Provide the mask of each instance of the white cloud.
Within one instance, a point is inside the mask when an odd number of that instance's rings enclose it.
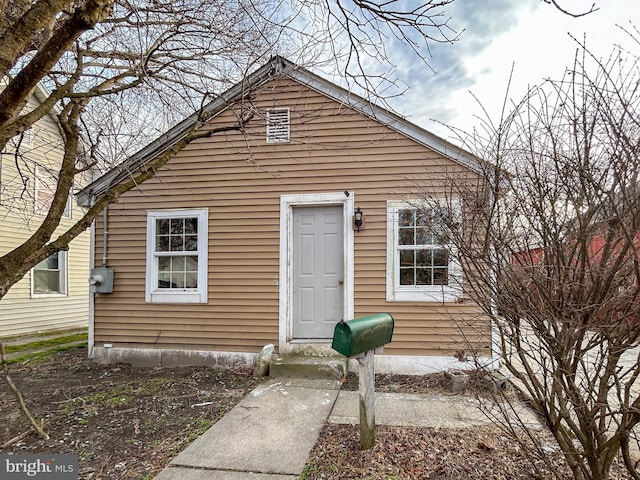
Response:
[[[437,70],[435,74],[407,57],[401,60],[401,54],[409,55],[396,45],[393,50],[398,59],[398,76],[409,85],[410,90],[393,104],[399,112],[405,115],[412,121],[444,137],[449,137],[448,130],[431,119],[469,131],[479,122],[473,117],[482,113],[471,93],[476,96],[494,119],[499,115],[512,67],[514,72],[510,93],[511,98],[518,99],[525,95],[528,87],[540,83],[546,78],[561,78],[565,68],[571,64],[578,46],[569,34],[581,41],[586,36],[587,47],[597,56],[608,57],[616,44],[629,42],[629,38],[617,25],[628,27],[630,20],[640,27],[640,2],[625,0],[597,0],[599,10],[581,18],[567,16],[541,1],[517,2],[506,0],[479,1],[475,0],[456,0],[450,11],[453,25],[465,28],[460,40],[453,45],[439,45],[433,48],[433,67]],[[592,4],[581,1],[587,9]]]

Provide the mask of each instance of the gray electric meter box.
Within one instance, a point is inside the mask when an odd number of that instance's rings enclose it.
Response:
[[[90,276],[90,284],[92,292],[103,293],[113,293],[113,286],[114,270],[110,268],[101,267],[91,269]]]

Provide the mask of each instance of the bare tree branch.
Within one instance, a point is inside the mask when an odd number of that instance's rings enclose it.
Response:
[[[601,61],[582,44],[566,77],[533,88],[522,101],[511,106],[498,125],[487,122],[485,136],[467,140],[488,163],[471,190],[467,178],[450,178],[450,196],[463,204],[463,229],[451,223],[449,233],[464,269],[464,287],[493,322],[502,365],[523,398],[533,408],[564,454],[575,479],[609,479],[618,457],[632,478],[639,477],[629,452],[640,417],[640,275],[640,75],[636,55],[616,49],[610,57]],[[538,446],[536,460],[545,462],[543,445]],[[508,431],[516,432],[527,425],[509,424]]]

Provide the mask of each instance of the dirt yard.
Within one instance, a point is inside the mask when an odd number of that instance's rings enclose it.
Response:
[[[44,420],[45,428],[51,438],[45,441],[33,435],[4,448],[0,452],[27,454],[42,452],[79,455],[79,479],[149,479],[162,470],[169,460],[222,416],[259,383],[248,370],[224,370],[201,367],[177,368],[136,368],[123,364],[102,366],[88,360],[86,347],[56,354],[45,360],[11,365],[10,372],[35,417]],[[23,417],[16,413],[17,405],[5,382],[0,382],[0,445],[29,428]]]
[[[5,383],[0,381],[0,445],[13,438],[11,445],[1,448],[0,452],[25,454],[42,452],[78,454],[80,462],[80,479],[151,479],[181,450],[223,415],[260,382],[247,370],[219,370],[202,367],[178,368],[134,368],[125,364],[102,366],[87,360],[85,347],[55,354],[44,360],[32,361],[11,366],[11,374],[35,416],[43,421],[51,439],[47,442],[31,434],[16,442],[14,437],[30,429],[22,416],[16,413],[16,404]],[[443,479],[467,480],[552,478],[548,476],[537,477],[519,447],[494,427],[470,430],[454,430],[418,428],[379,427],[374,448],[364,451],[359,451],[357,426],[326,425],[300,480],[382,479],[386,480]],[[444,393],[442,375],[414,377],[378,375],[376,379],[376,391],[419,393]],[[357,378],[350,373],[343,388],[357,390]],[[557,471],[564,471],[563,462],[559,454],[551,452]]]

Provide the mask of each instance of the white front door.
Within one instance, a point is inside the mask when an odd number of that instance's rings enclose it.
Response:
[[[291,259],[292,303],[292,334],[294,340],[312,339],[331,339],[335,325],[343,318],[345,310],[344,299],[344,232],[343,205],[319,205],[317,206],[294,206],[292,210],[292,255]]]

